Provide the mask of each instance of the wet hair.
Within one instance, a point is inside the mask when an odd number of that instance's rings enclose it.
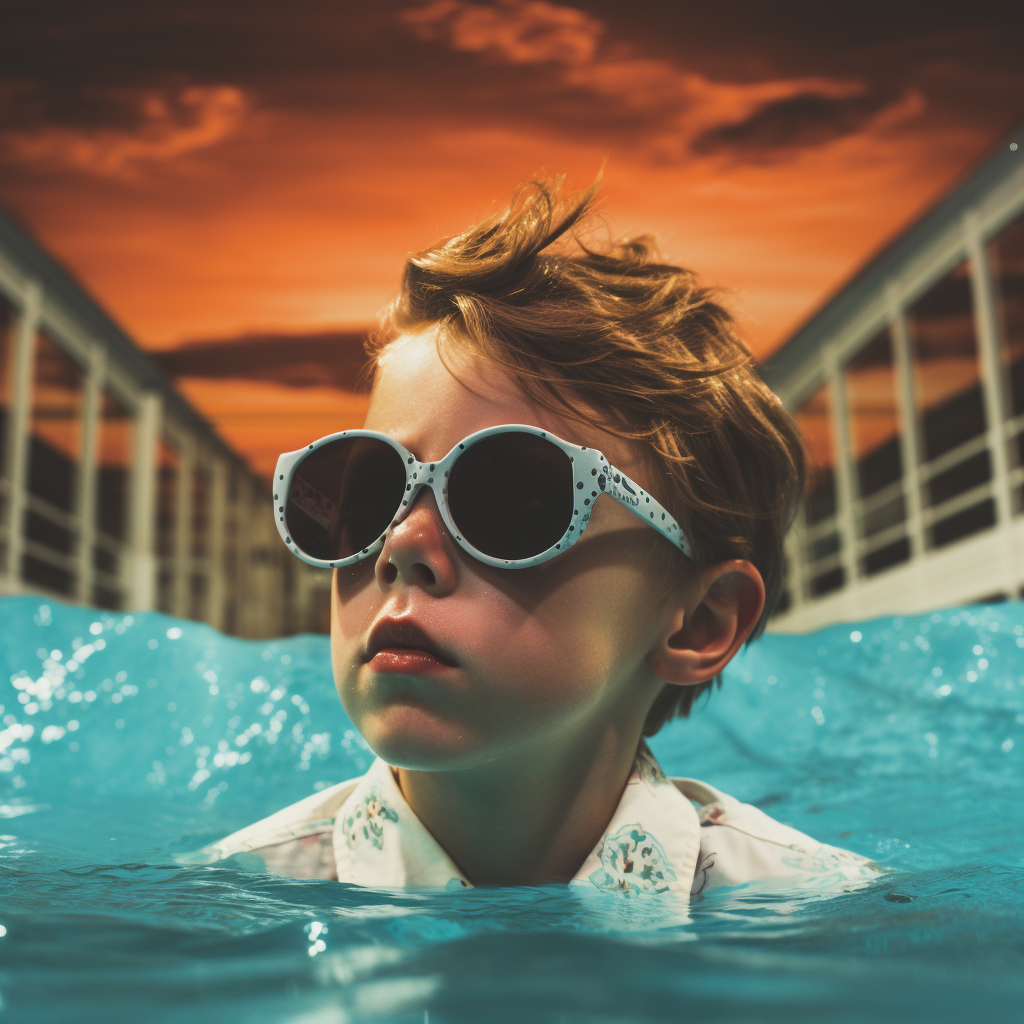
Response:
[[[661,259],[650,235],[597,244],[582,235],[595,224],[594,203],[599,181],[582,193],[563,198],[560,180],[538,180],[519,186],[508,209],[407,258],[399,293],[367,345],[372,366],[388,343],[401,333],[438,328],[440,336],[497,362],[528,397],[554,412],[640,442],[651,477],[650,487],[690,537],[697,565],[735,558],[750,560],[760,572],[766,588],[766,606],[747,642],[760,635],[784,588],[784,538],[804,487],[804,457],[798,429],[775,395],[762,380],[718,291],[699,284],[693,272]],[[695,686],[665,685],[644,720],[644,735],[653,735],[670,717],[688,715],[695,698],[715,683],[713,679]],[[661,574],[666,599],[695,567],[678,549],[671,558],[660,555],[651,572]],[[587,410],[603,410],[600,422]]]

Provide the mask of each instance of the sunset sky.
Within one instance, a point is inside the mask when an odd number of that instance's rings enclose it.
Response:
[[[362,333],[393,294],[406,255],[501,208],[517,183],[540,172],[567,172],[570,187],[586,187],[606,160],[602,207],[612,235],[654,231],[665,252],[731,292],[747,339],[760,357],[768,354],[870,256],[991,152],[1024,113],[1024,34],[1019,3],[952,5],[864,2],[853,8],[814,3],[710,5],[664,0],[562,4],[543,0],[388,2],[225,0],[180,2],[8,0],[0,43],[0,201],[25,223],[147,350],[158,352],[183,389],[229,441],[267,472],[278,452],[358,421],[365,400],[348,392]]]

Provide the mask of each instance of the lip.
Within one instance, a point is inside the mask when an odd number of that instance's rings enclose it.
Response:
[[[363,655],[363,663],[372,663],[374,669],[380,671],[401,671],[412,672],[428,670],[434,667],[457,667],[458,662],[447,649],[432,638],[423,627],[411,619],[384,618],[377,622],[369,635]]]

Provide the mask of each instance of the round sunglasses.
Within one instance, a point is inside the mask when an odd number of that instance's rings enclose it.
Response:
[[[575,544],[587,527],[595,499],[605,493],[659,532],[688,556],[691,548],[676,520],[652,497],[595,449],[574,445],[538,427],[505,423],[469,434],[437,462],[420,463],[403,445],[384,433],[353,429],[325,436],[302,449],[279,456],[274,477],[275,521],[286,546],[303,561],[322,568],[344,567],[379,553],[390,529],[408,514],[420,489],[430,487],[446,527],[464,551],[488,565],[505,568],[527,568],[555,557]]]

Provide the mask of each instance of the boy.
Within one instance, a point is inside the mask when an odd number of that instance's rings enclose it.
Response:
[[[760,633],[782,590],[784,535],[803,487],[803,457],[794,423],[759,378],[726,310],[685,269],[657,262],[645,237],[599,251],[569,241],[591,209],[597,185],[575,200],[560,201],[555,186],[535,183],[520,190],[508,211],[408,259],[401,290],[369,352],[375,379],[364,430],[334,434],[280,460],[274,482],[276,519],[286,546],[308,563],[333,568],[331,637],[334,677],[345,710],[378,758],[365,776],[316,794],[212,846],[213,857],[255,852],[272,872],[373,886],[531,885],[567,881],[632,892],[692,891],[768,878],[803,884],[872,878],[870,861],[812,840],[699,781],[665,778],[643,741],[674,715],[685,715],[744,643]]]

